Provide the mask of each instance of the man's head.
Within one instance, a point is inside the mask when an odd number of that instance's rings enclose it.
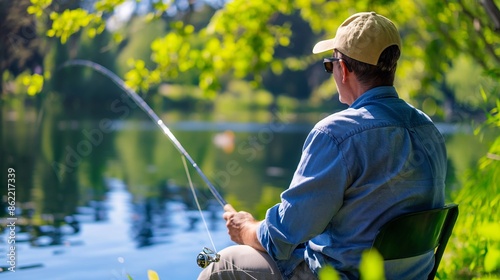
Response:
[[[398,31],[395,25],[387,18],[372,12],[364,12],[355,14],[345,20],[337,30],[335,38],[318,42],[313,49],[313,53],[318,53],[333,50],[333,56],[341,59],[349,72],[354,72],[359,83],[364,87],[368,89],[378,86],[389,85],[393,85],[397,61],[399,59],[401,47],[401,39]]]

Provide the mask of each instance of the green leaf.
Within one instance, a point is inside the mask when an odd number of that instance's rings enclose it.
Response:
[[[112,39],[113,37],[113,42],[117,43],[121,43],[124,39],[123,35],[119,33],[114,33]]]
[[[89,37],[90,38],[94,38],[96,36],[97,30],[94,28],[90,28],[90,30],[89,28],[87,32]]]
[[[496,223],[489,223],[482,226],[480,226],[478,230],[481,235],[489,240],[500,241],[500,224]]]
[[[334,268],[330,266],[326,266],[319,271],[318,276],[319,280],[340,280],[338,274]]]
[[[37,7],[33,6],[29,6],[27,9],[28,14],[35,14],[37,13],[39,9]]]
[[[113,12],[116,7],[121,4],[125,2],[125,0],[100,0],[95,3],[94,6],[97,11],[101,11],[104,12],[109,13]]]
[[[148,275],[148,280],[160,280],[159,276],[156,271],[152,270],[149,270],[147,271]]]
[[[489,249],[485,257],[484,262],[484,267],[486,272],[492,272],[500,268],[500,250],[496,249]]]
[[[51,5],[52,1],[53,0],[31,0],[31,4],[33,5],[28,6],[27,9],[28,14],[33,14],[37,17],[39,18],[40,17],[43,15],[43,11],[49,6]]]
[[[367,250],[362,253],[360,265],[360,275],[363,280],[381,280],[385,279],[384,270],[384,265],[382,256],[375,250]]]
[[[30,75],[23,77],[23,81],[22,79],[23,85],[27,86],[26,87],[26,90],[28,95],[33,96],[41,92],[41,91],[43,87],[44,79],[42,75],[36,74],[34,74],[30,76]]]

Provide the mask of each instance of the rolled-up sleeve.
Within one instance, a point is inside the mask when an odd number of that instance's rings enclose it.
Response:
[[[344,191],[349,182],[349,174],[343,154],[339,149],[338,144],[332,136],[315,127],[310,133],[305,141],[300,161],[289,188],[281,194],[281,202],[269,209],[257,232],[258,237],[262,245],[275,260],[287,260],[298,245],[307,241],[323,232],[342,205]]]

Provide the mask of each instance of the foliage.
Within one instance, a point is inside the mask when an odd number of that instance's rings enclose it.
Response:
[[[148,279],[149,280],[160,280],[160,278],[157,272],[153,270],[149,270],[147,271]],[[131,277],[128,273],[127,275],[127,279],[129,280],[133,280],[132,275]]]
[[[383,258],[377,250],[367,250],[362,253],[359,269],[360,275],[360,279],[367,280],[385,280]],[[331,266],[326,266],[319,271],[318,278],[321,280],[335,280],[340,279],[336,271]]]
[[[121,26],[114,34],[120,34],[122,37],[122,41],[120,49],[115,58],[117,71],[116,74],[123,77],[130,69],[135,67],[134,63],[139,60],[143,60],[146,64],[145,67],[149,69],[155,66],[154,65],[150,58],[152,53],[151,47],[151,43],[158,38],[159,34],[164,34],[168,27],[168,23],[158,20],[150,22],[145,21],[144,18],[134,17],[125,26]]]
[[[160,280],[159,276],[156,271],[152,270],[148,270],[148,280]]]
[[[105,23],[102,17],[102,13],[110,10],[115,5],[121,4],[123,0],[115,1],[111,1],[103,0],[95,3],[95,8],[98,13],[91,13],[81,8],[70,10],[65,10],[60,13],[54,11],[50,13],[50,19],[52,22],[51,26],[47,32],[47,36],[60,38],[62,43],[66,43],[69,37],[78,32],[82,29],[88,26],[90,27],[87,32],[88,36],[92,38],[104,31]],[[52,4],[52,0],[30,0],[32,5],[27,8],[27,13],[36,15],[37,18],[41,19],[44,15],[44,10]]]
[[[33,73],[42,74],[43,59],[41,49],[42,40],[37,37],[37,28],[35,18],[29,15],[26,10],[30,4],[29,0],[20,0],[18,1],[0,1],[0,43],[0,78],[0,96],[8,90],[17,93],[16,88],[10,87],[14,83],[20,83],[24,77],[22,77],[10,84],[15,78],[21,75],[28,69]],[[27,92],[21,90],[24,95]]]
[[[56,36],[60,38],[62,44],[66,43],[69,37],[73,34],[77,32],[84,27],[91,26],[87,31],[88,36],[91,38],[96,37],[94,36],[103,32],[105,28],[104,22],[100,16],[92,14],[90,14],[86,11],[82,9],[76,9],[74,10],[66,10],[60,14],[53,11],[50,15],[50,19],[53,21],[52,26],[47,32],[47,36],[52,37]]]
[[[447,71],[446,80],[448,87],[454,92],[457,99],[464,105],[471,108],[494,107],[495,103],[494,93],[499,92],[500,86],[497,79],[483,74],[484,72],[483,68],[471,58],[462,55],[455,58],[454,61],[454,66]],[[482,115],[484,114],[484,110],[480,110]]]
[[[147,89],[146,84],[156,84],[160,82],[159,76],[164,80],[174,79],[180,74],[196,68],[199,72],[199,87],[212,97],[220,87],[219,79],[230,72],[237,78],[242,78],[249,74],[257,74],[268,66],[273,60],[274,49],[276,45],[286,46],[289,42],[288,26],[273,26],[265,23],[275,12],[272,5],[266,5],[260,1],[234,1],[226,5],[225,9],[217,12],[208,26],[195,33],[194,26],[178,21],[170,25],[171,30],[165,36],[154,41],[151,45],[152,52],[151,60],[156,64],[156,68],[149,72],[153,79],[140,79],[137,73],[144,69],[136,67],[129,72],[127,82],[132,88]],[[259,80],[257,75],[254,80]],[[197,44],[193,44],[197,38]]]
[[[41,75],[34,73],[36,74],[25,76],[23,80],[23,84],[27,87],[27,91],[28,95],[34,95],[42,91],[43,85],[43,78]]]
[[[177,3],[165,4],[161,1],[152,3],[150,12],[144,19],[148,22],[166,19],[169,24],[167,34],[158,36],[151,44],[151,59],[130,57],[129,70],[125,75],[127,84],[137,90],[148,92],[161,82],[174,82],[186,73],[195,73],[198,85],[208,96],[213,97],[224,85],[225,77],[247,78],[256,86],[262,83],[262,75],[266,72],[280,75],[285,69],[298,70],[305,69],[317,60],[310,52],[310,47],[306,47],[302,53],[281,58],[276,55],[277,50],[312,43],[301,41],[302,35],[292,33],[292,18],[300,18],[307,23],[317,37],[334,37],[335,27],[352,13],[359,11],[374,10],[394,20],[399,26],[403,39],[403,58],[400,63],[397,80],[402,96],[412,98],[438,116],[445,116],[449,119],[456,119],[454,111],[464,111],[468,114],[477,114],[469,105],[471,95],[467,95],[466,102],[455,95],[462,87],[448,83],[448,71],[462,66],[456,60],[459,56],[472,59],[483,71],[491,71],[500,61],[499,55],[498,36],[483,6],[473,1],[435,1],[429,0],[417,2],[392,0],[380,1],[328,1],[324,0],[306,1],[254,1],[237,0],[229,2],[212,16],[206,27],[195,27],[186,19],[192,17],[168,16],[171,6],[178,7]],[[52,22],[47,32],[48,36],[57,36],[63,43],[73,34],[79,34],[85,27],[87,36],[94,36],[103,31],[105,18],[119,7],[123,0],[96,0],[91,10],[79,8],[51,14]],[[39,18],[43,16],[43,7],[50,11],[51,0],[32,0],[32,6],[27,9]],[[438,110],[444,103],[450,103],[449,110]],[[492,96],[498,91],[497,87],[487,92]],[[194,8],[180,13],[198,13]],[[469,39],[463,41],[465,34]]]
[[[423,90],[435,89],[435,91],[425,94],[417,90],[410,94],[414,95],[419,92],[418,99],[423,100],[430,98],[434,99],[438,105],[447,106],[449,111],[443,113],[448,121],[460,121],[471,116],[483,115],[483,112],[475,112],[469,105],[472,96],[476,96],[474,102],[481,101],[477,92],[469,92],[465,99],[457,95],[456,85],[450,84],[449,72],[458,69],[455,71],[463,71],[461,63],[464,59],[474,61],[471,68],[475,68],[474,64],[478,65],[481,71],[492,71],[500,62],[499,32],[495,31],[494,20],[488,16],[485,6],[486,1],[482,1],[482,5],[478,5],[477,1],[437,1],[428,0],[416,2],[416,8],[423,17],[416,19],[417,24],[412,24],[411,31],[418,36],[412,36],[411,43],[415,46],[410,55],[417,54],[418,62],[424,62],[419,80]],[[497,85],[487,92],[492,102],[487,103],[490,108],[494,106],[494,100],[497,99],[499,89]],[[478,85],[471,82],[470,85]],[[495,79],[491,81],[496,84]],[[464,117],[464,112],[468,117]]]
[[[52,1],[53,0],[30,0],[32,5],[27,8],[28,15],[29,14],[33,14],[37,16],[37,17],[41,17],[43,14],[44,9],[51,5]]]
[[[500,136],[498,136],[491,146],[487,154],[480,160],[475,168],[466,173],[464,183],[454,196],[454,201],[459,204],[460,212],[452,237],[448,245],[446,255],[438,272],[439,279],[490,279],[490,277],[500,277],[500,239],[498,234],[499,230],[500,213],[499,209],[500,203],[500,158]],[[484,126],[492,128],[498,131],[500,127],[500,101],[497,100],[497,107],[492,109]]]
[[[361,279],[366,280],[385,280],[384,272],[383,257],[375,250],[367,250],[362,253],[360,265],[359,271],[360,270]]]
[[[340,279],[335,269],[330,266],[326,266],[320,270],[318,274],[318,278],[321,280],[338,280]]]

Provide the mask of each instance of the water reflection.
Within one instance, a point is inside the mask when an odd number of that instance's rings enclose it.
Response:
[[[168,242],[172,229],[175,225],[175,215],[180,212],[184,213],[185,219],[185,232],[191,232],[206,228],[203,219],[207,222],[206,227],[210,230],[217,230],[220,217],[219,213],[221,209],[220,205],[213,199],[209,197],[210,195],[208,191],[196,190],[197,196],[203,197],[203,202],[200,206],[204,212],[200,213],[190,189],[186,186],[180,186],[176,184],[174,180],[168,180],[163,187],[161,194],[157,197],[151,198],[147,198],[133,204],[132,225],[132,236],[136,243],[138,248]]]
[[[15,219],[16,231],[16,243],[26,242],[35,247],[61,245],[65,240],[65,236],[78,234],[80,231],[80,223],[73,215],[65,216],[50,214],[42,214],[38,219],[34,220],[35,209],[32,206],[33,203],[25,203],[17,205],[16,209]],[[3,217],[0,228],[2,228],[9,224],[9,220]]]
[[[46,246],[50,246],[63,245],[66,241],[66,237],[70,235],[74,235],[80,233],[80,223],[74,216],[70,216],[62,217],[47,214],[42,216],[43,220],[40,225],[34,225],[30,222],[27,227],[26,231],[30,237],[30,244],[37,247]],[[21,232],[24,230],[21,228]]]
[[[164,197],[135,202],[131,193],[127,191],[128,187],[120,179],[106,179],[107,192],[104,200],[99,203],[90,203],[86,206],[78,207],[78,213],[61,220],[48,216],[43,226],[36,226],[37,230],[24,230],[17,232],[17,252],[23,257],[18,260],[16,274],[8,275],[13,279],[127,279],[127,274],[145,275],[148,269],[153,269],[167,277],[171,272],[173,263],[184,271],[176,272],[185,279],[191,279],[200,271],[196,268],[195,257],[201,248],[210,244],[198,210],[192,208],[191,198],[184,201],[190,194],[182,187],[171,187]],[[218,236],[217,243],[227,247],[229,241],[226,237],[221,218],[221,207],[208,202],[207,210],[202,210],[213,236]],[[132,262],[124,269],[115,269],[128,261]],[[5,232],[1,239],[6,239]]]

